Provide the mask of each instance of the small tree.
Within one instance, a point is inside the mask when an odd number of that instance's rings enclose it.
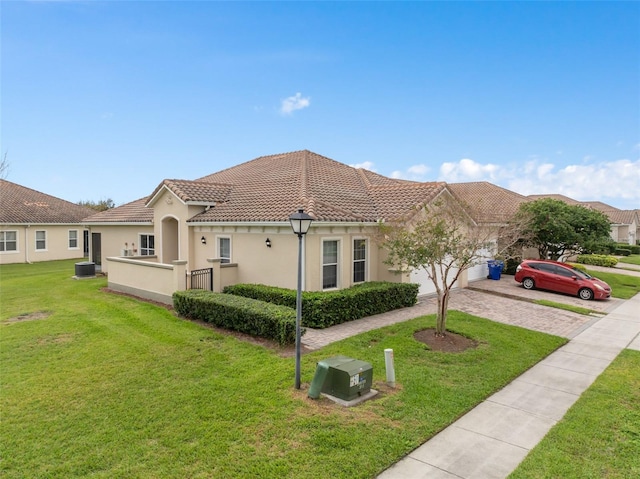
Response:
[[[94,210],[98,212],[102,212],[115,207],[113,200],[109,198],[105,200],[104,199],[97,202],[89,200],[87,201],[78,201],[78,205],[87,207]]]
[[[381,223],[379,245],[389,252],[385,263],[395,267],[399,273],[406,273],[416,269],[423,268],[434,285],[437,293],[437,309],[436,336],[445,336],[448,304],[452,287],[464,271],[485,261],[487,253],[494,254],[509,251],[520,238],[519,229],[515,224],[508,228],[477,226],[460,204],[450,199],[441,199],[427,207],[413,218],[390,223]],[[498,252],[498,243],[502,248]]]
[[[522,203],[517,214],[521,220],[529,225],[526,231],[527,240],[525,245],[536,248],[540,257],[556,260],[576,254],[581,254],[593,248],[597,245],[609,243],[610,221],[604,213],[578,205],[570,205],[559,200],[544,198],[532,202]]]

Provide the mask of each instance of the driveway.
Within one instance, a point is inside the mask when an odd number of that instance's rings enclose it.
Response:
[[[470,314],[506,324],[514,325],[567,338],[573,338],[591,324],[624,301],[612,298],[604,301],[585,301],[570,296],[535,290],[526,290],[513,280],[513,276],[503,275],[500,280],[482,280],[471,283],[469,288],[454,290],[450,298],[449,309],[462,311]],[[437,300],[434,295],[419,297],[416,306],[392,311],[352,321],[321,330],[308,328],[302,339],[303,346],[309,350],[315,350],[334,342],[354,335],[428,314],[435,314],[437,310]],[[599,312],[593,315],[585,315],[533,303],[534,299],[545,299],[559,303],[578,305]]]

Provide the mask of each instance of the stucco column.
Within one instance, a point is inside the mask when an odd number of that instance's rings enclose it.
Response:
[[[186,290],[186,266],[188,262],[185,260],[172,260],[173,268],[173,291],[182,291]]]
[[[221,284],[221,260],[218,258],[207,258],[207,262],[211,265],[212,269],[213,279],[213,291],[219,293],[222,291]]]

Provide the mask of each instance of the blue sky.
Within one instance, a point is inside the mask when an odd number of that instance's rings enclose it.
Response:
[[[383,175],[415,180],[457,182],[486,180],[522,194],[560,193],[582,201],[599,200],[622,209],[640,208],[640,2],[188,2],[3,1],[0,7],[2,45],[1,150],[9,162],[8,180],[70,201],[112,199],[117,205],[148,195],[165,178],[194,179],[264,155],[307,149],[347,164],[369,168]]]

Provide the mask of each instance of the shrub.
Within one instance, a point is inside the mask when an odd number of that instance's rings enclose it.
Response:
[[[577,269],[581,271],[586,272],[586,268],[587,269],[584,265],[575,263],[568,263],[568,264]]]
[[[506,260],[504,270],[501,272],[504,274],[511,275],[515,275],[517,266],[522,262],[522,258],[514,257],[515,258],[510,258]]]
[[[404,307],[412,306],[416,303],[419,285],[411,283],[367,282],[346,289],[327,292],[303,292],[302,301],[302,324],[307,327],[318,328],[323,328]],[[294,308],[296,307],[296,291],[263,285],[247,284],[240,284],[225,287],[224,293],[239,295]]]
[[[618,247],[614,250],[614,254],[620,256],[629,256],[631,253],[631,249],[627,248],[624,248]]]
[[[241,332],[256,336],[275,340],[281,345],[295,343],[295,328],[296,312],[291,308],[244,297],[199,290],[177,291],[173,295],[173,304],[176,311],[183,317],[205,321],[222,328]]]
[[[579,255],[576,261],[579,263],[598,266],[610,267],[614,267],[618,263],[617,259],[611,256],[603,255],[596,255],[593,254],[589,255]]]

